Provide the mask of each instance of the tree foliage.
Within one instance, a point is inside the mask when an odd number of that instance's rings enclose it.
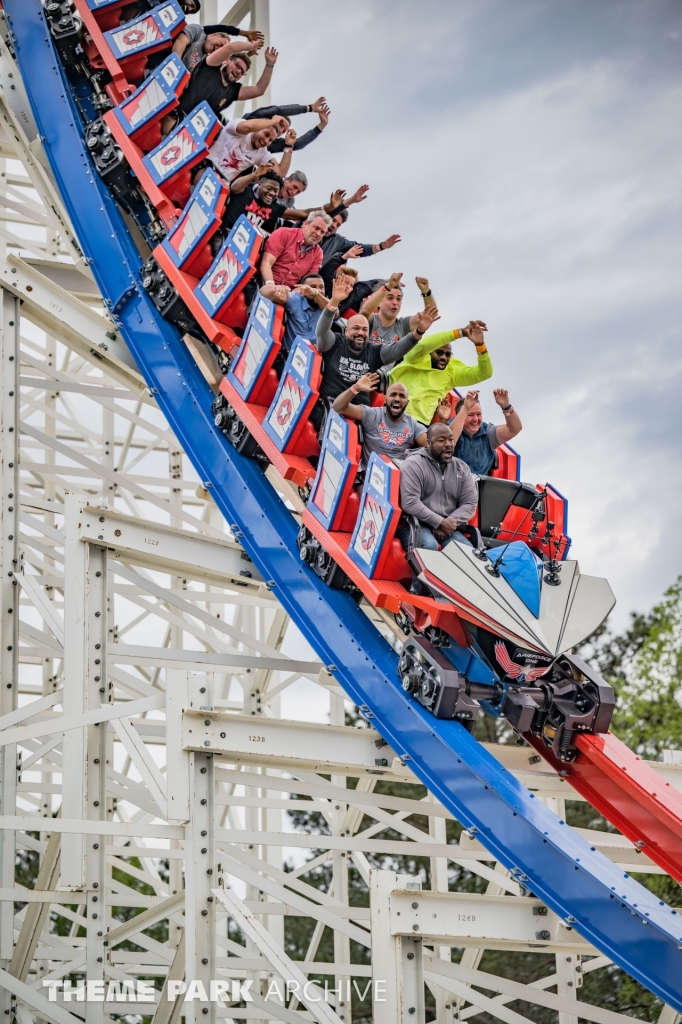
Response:
[[[613,732],[639,754],[650,759],[659,759],[662,749],[681,749],[682,740],[682,575],[674,584],[666,590],[660,602],[647,614],[631,613],[629,626],[619,635],[614,635],[608,627],[603,627],[582,647],[581,655],[597,667],[616,691],[617,705],[612,724]]]

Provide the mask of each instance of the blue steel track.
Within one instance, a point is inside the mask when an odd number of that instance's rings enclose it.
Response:
[[[140,283],[141,260],[114,200],[93,167],[83,141],[83,127],[37,0],[4,0],[15,53],[50,166],[79,242],[110,310],[122,303],[117,324],[149,387],[156,390],[158,404],[228,522],[241,531],[241,543],[298,627],[356,704],[365,705],[373,715],[373,725],[435,796],[467,827],[477,829],[482,842],[520,881],[604,954],[673,1007],[682,1013],[682,915],[665,905],[578,836],[517,781],[458,723],[435,719],[403,693],[397,675],[397,656],[348,595],[328,589],[299,559],[296,542],[297,525],[255,462],[238,455],[214,427],[211,406],[213,396],[175,329],[161,318]]]

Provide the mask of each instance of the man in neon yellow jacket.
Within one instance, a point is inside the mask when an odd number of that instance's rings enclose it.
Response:
[[[423,338],[390,373],[389,379],[391,384],[401,382],[407,387],[410,397],[407,413],[426,425],[431,422],[440,402],[453,387],[472,385],[491,377],[493,372],[492,362],[488,353],[484,336],[487,326],[481,321],[471,321],[467,327],[433,334]],[[450,342],[466,336],[475,346],[477,355],[477,365],[467,365],[452,357]]]

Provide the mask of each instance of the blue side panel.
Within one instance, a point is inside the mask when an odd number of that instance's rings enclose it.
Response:
[[[244,401],[248,402],[261,382],[261,373],[274,347],[280,348],[273,335],[275,320],[275,303],[263,296],[258,296],[258,301],[254,303],[245,329],[242,340],[226,378]]]
[[[220,218],[216,212],[227,191],[225,185],[214,171],[207,169],[197,184],[182,214],[163,241],[162,246],[179,270],[196,254],[215,231],[220,223]]]
[[[307,508],[326,530],[331,530],[349,475],[357,465],[355,458],[355,451],[351,452],[351,445],[355,448],[357,444],[357,429],[352,429],[350,421],[331,410],[328,417],[316,475]]]
[[[165,43],[171,42],[174,36],[185,23],[184,14],[176,0],[169,0],[169,2],[151,12],[142,15],[123,25],[103,33],[116,60],[124,60],[157,50]]]
[[[251,266],[250,258],[258,253],[259,232],[245,216],[241,215],[235,223],[211,267],[203,279],[196,287],[194,293],[209,316],[216,318],[223,307],[235,294]]]
[[[399,471],[395,465],[387,459],[373,452],[368,462],[364,484],[361,496],[358,517],[348,550],[349,556],[368,578],[372,578],[375,574],[382,551],[387,540],[395,507],[391,502],[392,480]]]
[[[297,525],[256,464],[235,453],[212,424],[212,394],[175,330],[161,319],[138,281],[141,261],[112,198],[92,168],[82,140],[82,128],[56,58],[38,0],[5,0],[15,51],[48,160],[84,252],[92,261],[96,280],[111,307],[132,288],[119,313],[121,331],[149,385],[158,389],[159,406],[227,519],[241,530],[244,547],[317,653],[331,669],[352,700],[372,711],[377,729],[442,803],[467,827],[477,829],[485,846],[542,900],[600,950],[677,1010],[682,1012],[682,916],[665,906],[574,833],[516,780],[459,723],[435,719],[403,693],[397,679],[397,656],[351,599],[344,592],[330,590],[299,560],[296,545]]]
[[[204,100],[153,150],[143,158],[143,163],[156,184],[161,187],[165,184],[184,168],[191,165],[196,159],[198,153],[205,154],[206,148],[206,140],[211,137],[218,124],[218,120],[208,104]]]
[[[311,342],[301,337],[296,337],[281,376],[280,384],[270,407],[263,421],[263,428],[280,451],[286,451],[287,445],[309,406],[317,381],[312,378],[320,376],[314,372],[317,351]]]
[[[177,54],[173,53],[164,60],[133,94],[118,107],[114,108],[114,114],[128,136],[132,136],[159,118],[159,113],[172,105],[186,85],[190,76],[188,71]]]

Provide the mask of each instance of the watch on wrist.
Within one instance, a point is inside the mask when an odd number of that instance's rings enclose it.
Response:
[[[509,403],[508,405],[502,408],[502,413],[506,413],[511,410],[512,410],[512,403]]]
[[[431,291],[430,287],[428,291],[422,291],[421,294],[423,298],[430,297],[432,294],[432,289]]]

